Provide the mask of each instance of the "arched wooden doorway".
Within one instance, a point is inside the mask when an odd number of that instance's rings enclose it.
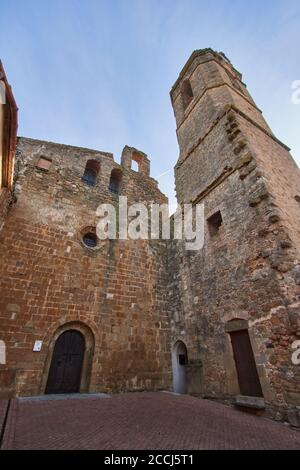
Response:
[[[61,334],[56,341],[52,357],[45,393],[47,394],[70,393],[75,393],[79,392],[81,375],[85,348],[85,340],[83,335],[78,330],[70,329]]]
[[[187,349],[185,345],[182,341],[177,341],[173,347],[172,354],[173,383],[173,389],[175,393],[183,394],[187,394],[187,387],[186,368],[188,361]]]

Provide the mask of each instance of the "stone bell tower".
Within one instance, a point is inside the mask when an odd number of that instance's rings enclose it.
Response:
[[[203,203],[205,213],[205,242],[202,250],[188,253],[179,244],[171,261],[174,273],[171,284],[178,294],[171,300],[173,345],[183,342],[187,350],[188,362],[185,367],[188,392],[199,395],[234,402],[238,405],[257,408],[279,419],[287,419],[299,425],[300,419],[297,407],[300,403],[300,366],[295,363],[295,349],[300,338],[300,223],[300,173],[286,146],[275,137],[247,90],[241,76],[224,54],[208,49],[194,51],[184,67],[171,91],[171,98],[176,120],[180,155],[175,168],[177,198],[179,203]]]

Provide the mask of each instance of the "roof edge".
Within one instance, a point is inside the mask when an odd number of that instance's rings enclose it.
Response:
[[[191,64],[196,57],[210,53],[218,60],[222,62],[225,62],[231,66],[234,71],[238,74],[240,78],[242,78],[242,74],[233,66],[231,62],[226,56],[223,52],[218,52],[214,50],[211,48],[203,48],[205,49],[200,49],[194,50],[180,72],[178,77],[171,89],[170,94],[172,97],[173,92]]]

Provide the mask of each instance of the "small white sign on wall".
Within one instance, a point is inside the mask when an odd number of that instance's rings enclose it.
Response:
[[[34,352],[38,352],[41,351],[42,346],[43,342],[44,341],[38,340],[36,340],[34,344],[33,350]]]

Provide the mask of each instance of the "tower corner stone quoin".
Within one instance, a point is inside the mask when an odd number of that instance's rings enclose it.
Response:
[[[1,104],[1,136],[0,239],[0,332],[6,347],[6,364],[0,364],[0,397],[23,396],[67,392],[115,392],[141,390],[170,390],[225,402],[300,426],[300,366],[292,362],[293,345],[300,337],[299,307],[300,303],[300,232],[299,227],[300,173],[286,146],[276,138],[249,93],[241,75],[223,53],[205,49],[194,51],[182,70],[170,93],[175,117],[180,154],[174,169],[178,204],[205,204],[205,240],[202,250],[186,251],[184,241],[166,240],[96,240],[96,209],[102,203],[111,203],[117,207],[119,196],[127,196],[129,205],[135,202],[150,204],[168,202],[150,173],[150,160],[145,153],[131,146],[125,146],[118,165],[111,153],[21,137],[16,140],[17,110],[11,90],[7,85],[7,110]],[[58,368],[64,354],[72,366],[68,376]],[[132,160],[138,165],[138,171],[132,170]]]

